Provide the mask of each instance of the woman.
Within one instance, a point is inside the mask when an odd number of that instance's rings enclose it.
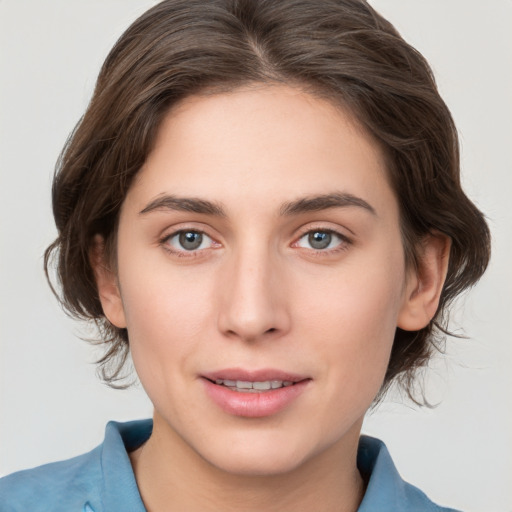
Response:
[[[91,104],[63,152],[53,188],[54,211],[59,237],[47,252],[47,265],[55,253],[64,306],[74,315],[95,320],[108,350],[102,361],[105,380],[115,383],[129,349],[138,375],[155,408],[153,422],[108,426],[104,445],[77,459],[6,477],[1,484],[7,510],[247,510],[436,510],[425,495],[400,479],[382,442],[359,436],[364,413],[396,379],[410,391],[415,370],[427,363],[450,301],[482,275],[489,257],[489,234],[484,219],[460,189],[457,137],[449,111],[439,96],[426,62],[368,4],[358,1],[285,1],[165,1],[146,13],[121,37],[103,66]]]

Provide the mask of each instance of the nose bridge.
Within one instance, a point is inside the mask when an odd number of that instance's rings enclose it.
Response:
[[[224,275],[224,282],[221,286],[222,296],[220,301],[219,322],[220,329],[227,335],[239,337],[246,340],[253,340],[270,333],[284,332],[289,326],[289,321],[285,298],[283,276],[279,269],[280,264],[278,255],[272,250],[269,243],[249,241],[234,249],[226,265]]]

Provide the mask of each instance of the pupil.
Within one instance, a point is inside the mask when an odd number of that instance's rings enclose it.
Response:
[[[331,242],[332,236],[330,233],[322,232],[314,232],[309,234],[308,239],[309,237],[309,242],[312,247],[316,249],[324,249],[328,247]]]
[[[179,240],[180,244],[184,249],[188,250],[192,250],[196,249],[201,246],[202,240],[202,234],[195,232],[182,232],[179,236]]]

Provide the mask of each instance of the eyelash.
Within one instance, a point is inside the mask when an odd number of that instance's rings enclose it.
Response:
[[[312,255],[320,257],[337,253],[346,250],[352,244],[352,240],[346,236],[332,229],[320,228],[310,228],[303,232],[291,246],[311,251]],[[199,234],[208,238],[215,244],[220,245],[219,243],[214,241],[206,232],[196,229],[180,229],[162,237],[158,243],[169,253],[175,256],[183,258],[193,258],[201,256],[201,252],[212,247],[191,250],[181,249],[172,249],[169,242],[174,238],[182,234],[189,233]],[[298,245],[301,240],[314,233],[320,233],[330,235],[338,238],[339,242],[334,248],[317,249],[313,248],[305,248]]]
[[[296,241],[291,246],[300,248],[299,242],[309,235],[321,233],[333,236],[337,238],[338,242],[336,246],[332,248],[319,249],[311,248],[301,248],[309,251],[311,251],[310,254],[316,257],[320,257],[329,255],[333,255],[346,250],[352,243],[351,239],[339,232],[332,229],[319,227],[317,228],[310,228],[303,232]]]
[[[172,248],[170,245],[170,241],[174,238],[182,234],[191,233],[197,234],[208,237],[213,242],[219,245],[221,245],[216,242],[208,235],[203,231],[196,229],[180,229],[168,235],[165,235],[159,242],[162,247],[169,253],[175,256],[183,258],[192,258],[199,257],[204,249],[187,250],[183,248],[181,250]]]

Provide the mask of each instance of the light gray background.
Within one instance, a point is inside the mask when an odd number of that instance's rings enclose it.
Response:
[[[55,235],[50,208],[50,186],[54,163],[67,136],[88,103],[99,67],[113,43],[129,23],[155,2],[147,0],[0,0],[0,470],[0,474],[79,454],[100,443],[107,419],[127,420],[151,415],[151,406],[140,389],[121,392],[107,389],[95,376],[93,361],[100,353],[75,336],[86,331],[63,315],[48,289],[42,273],[42,252]],[[471,339],[449,341],[448,357],[434,363],[428,383],[431,400],[442,402],[435,410],[418,410],[392,397],[367,419],[364,431],[385,439],[403,476],[423,489],[436,501],[472,512],[512,512],[510,485],[512,481],[511,349],[512,315],[512,216],[511,209],[512,177],[512,2],[508,0],[373,0],[373,4],[431,61],[442,93],[453,113],[461,134],[464,184],[470,196],[488,216],[494,237],[494,253],[490,270],[475,290],[468,296],[457,319]]]

